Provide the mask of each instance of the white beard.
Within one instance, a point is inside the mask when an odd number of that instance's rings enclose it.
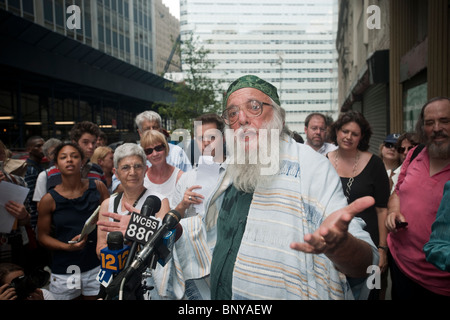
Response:
[[[228,167],[234,186],[239,190],[248,193],[253,193],[258,185],[267,185],[272,179],[272,175],[279,171],[279,153],[280,139],[282,131],[283,125],[281,118],[276,116],[277,112],[274,111],[274,118],[262,128],[267,130],[267,150],[266,154],[270,153],[270,157],[272,160],[276,158],[277,163],[262,163],[260,158],[256,158],[258,153],[260,141],[255,137],[253,143],[250,141],[249,151],[246,152],[242,149],[235,151],[234,146],[232,146],[227,141],[228,150],[231,151],[229,159],[231,162]],[[273,147],[277,149],[272,151],[272,139],[278,139],[276,146]],[[275,173],[272,169],[275,164],[276,168]],[[263,172],[273,172],[270,174],[266,174]],[[271,136],[276,133],[276,137]],[[232,144],[234,144],[234,139],[232,139]]]

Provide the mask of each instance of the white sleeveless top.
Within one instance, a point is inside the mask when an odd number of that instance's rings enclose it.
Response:
[[[161,184],[156,184],[150,181],[148,177],[148,174],[145,175],[144,182],[144,186],[148,189],[160,194],[164,197],[167,197],[170,203],[171,198],[175,190],[176,185],[177,181],[177,177],[180,170],[179,168],[175,167],[175,168],[172,174],[169,178],[168,180]]]

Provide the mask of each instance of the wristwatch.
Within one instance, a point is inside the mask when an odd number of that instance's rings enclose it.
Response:
[[[377,246],[378,249],[382,249],[386,251],[390,250],[389,249],[388,246]]]

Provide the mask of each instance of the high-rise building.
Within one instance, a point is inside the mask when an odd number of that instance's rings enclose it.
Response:
[[[182,40],[192,33],[202,41],[202,45],[211,51],[209,58],[217,65],[211,75],[212,78],[226,80],[224,86],[219,91],[226,90],[227,85],[240,76],[247,74],[254,74],[274,84],[278,89],[282,106],[286,111],[286,123],[291,130],[304,134],[304,120],[310,112],[320,112],[330,115],[336,120],[337,107],[337,56],[335,47],[337,14],[337,0],[267,0],[253,1],[231,0],[180,0],[180,31]]]
[[[121,139],[124,134],[136,134],[134,117],[142,111],[152,109],[155,104],[172,102],[174,98],[166,86],[169,81],[161,76],[166,65],[170,71],[179,70],[179,57],[174,55],[167,64],[175,40],[179,34],[179,22],[159,0],[0,0],[0,42],[2,46],[0,52],[0,139],[15,148],[23,147],[26,137],[31,135],[52,136],[65,139],[69,129],[75,121],[89,120],[98,124],[111,136],[111,140]]]
[[[77,0],[73,1],[65,0],[42,0],[38,1],[20,0],[0,0],[0,7],[66,36],[77,40],[83,43],[136,66],[142,69],[158,74],[162,72],[172,48],[172,37],[174,42],[179,35],[179,20],[169,13],[169,9],[163,5],[161,0]],[[76,12],[68,9],[72,5],[76,5],[80,10],[80,27],[72,29],[67,27],[68,20]],[[170,68],[173,70],[176,63]],[[179,59],[175,58],[179,65]]]
[[[155,2],[155,36],[156,44],[155,69],[154,73],[161,75],[165,74],[167,72],[177,72],[181,70],[181,64],[179,52],[175,50],[177,45],[177,40],[179,40],[180,28],[180,21],[170,13],[169,8],[164,5],[161,0],[156,0]],[[179,0],[170,0],[174,2]]]

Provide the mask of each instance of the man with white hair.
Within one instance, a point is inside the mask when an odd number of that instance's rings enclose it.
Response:
[[[160,131],[162,129],[161,124],[162,120],[159,114],[153,111],[145,111],[136,116],[135,121],[138,128],[138,132],[141,137],[148,130],[156,130]],[[186,172],[192,169],[192,166],[184,150],[180,147],[176,145],[169,143],[169,153],[167,157],[167,163],[177,167],[184,172]],[[148,165],[152,165],[148,163]]]
[[[225,98],[223,117],[229,128],[225,138],[227,145],[227,166],[210,196],[204,199],[205,213],[182,219],[183,233],[174,246],[173,257],[164,268],[157,267],[153,274],[158,294],[163,297],[180,299],[186,296],[185,281],[191,279],[208,279],[211,288],[196,288],[201,292],[209,291],[212,299],[350,299],[359,298],[366,281],[368,266],[378,265],[378,251],[367,232],[363,230],[364,222],[354,216],[374,203],[373,197],[365,197],[347,205],[339,177],[327,159],[309,147],[298,143],[283,132],[284,119],[276,87],[252,74],[238,79],[230,85]]]
[[[154,130],[161,131],[161,124],[162,120],[160,115],[153,111],[144,111],[136,116],[135,121],[138,131],[140,138],[148,130]],[[186,172],[192,169],[192,166],[184,150],[180,147],[171,143],[168,143],[169,148],[169,152],[166,158],[167,163],[176,167],[180,169],[181,171]],[[112,180],[112,184],[111,189],[115,192],[121,191],[120,187],[120,182],[116,176],[117,175],[113,175]],[[147,160],[147,166],[150,167],[151,165],[150,161]]]
[[[371,205],[373,200],[366,197],[353,205],[347,206],[338,175],[323,156],[302,144],[297,143],[282,133],[284,121],[276,88],[269,83],[255,76],[249,75],[238,79],[229,86],[224,103],[225,110],[223,114],[226,123],[234,132],[234,139],[226,138],[227,150],[231,151],[231,161],[227,168],[227,174],[221,183],[221,201],[216,200],[217,214],[217,240],[212,257],[211,270],[211,299],[339,299],[354,298],[349,289],[347,278],[366,278],[368,266],[376,264],[377,250],[367,233],[362,230],[363,224],[360,220],[351,218],[366,206]],[[269,152],[271,161],[277,160],[277,170],[264,171],[275,164],[260,159],[252,163],[251,159],[255,154],[264,155],[263,149]],[[246,163],[240,165],[239,158],[249,159]],[[235,142],[238,146],[233,154]],[[242,152],[249,154],[242,157]]]

